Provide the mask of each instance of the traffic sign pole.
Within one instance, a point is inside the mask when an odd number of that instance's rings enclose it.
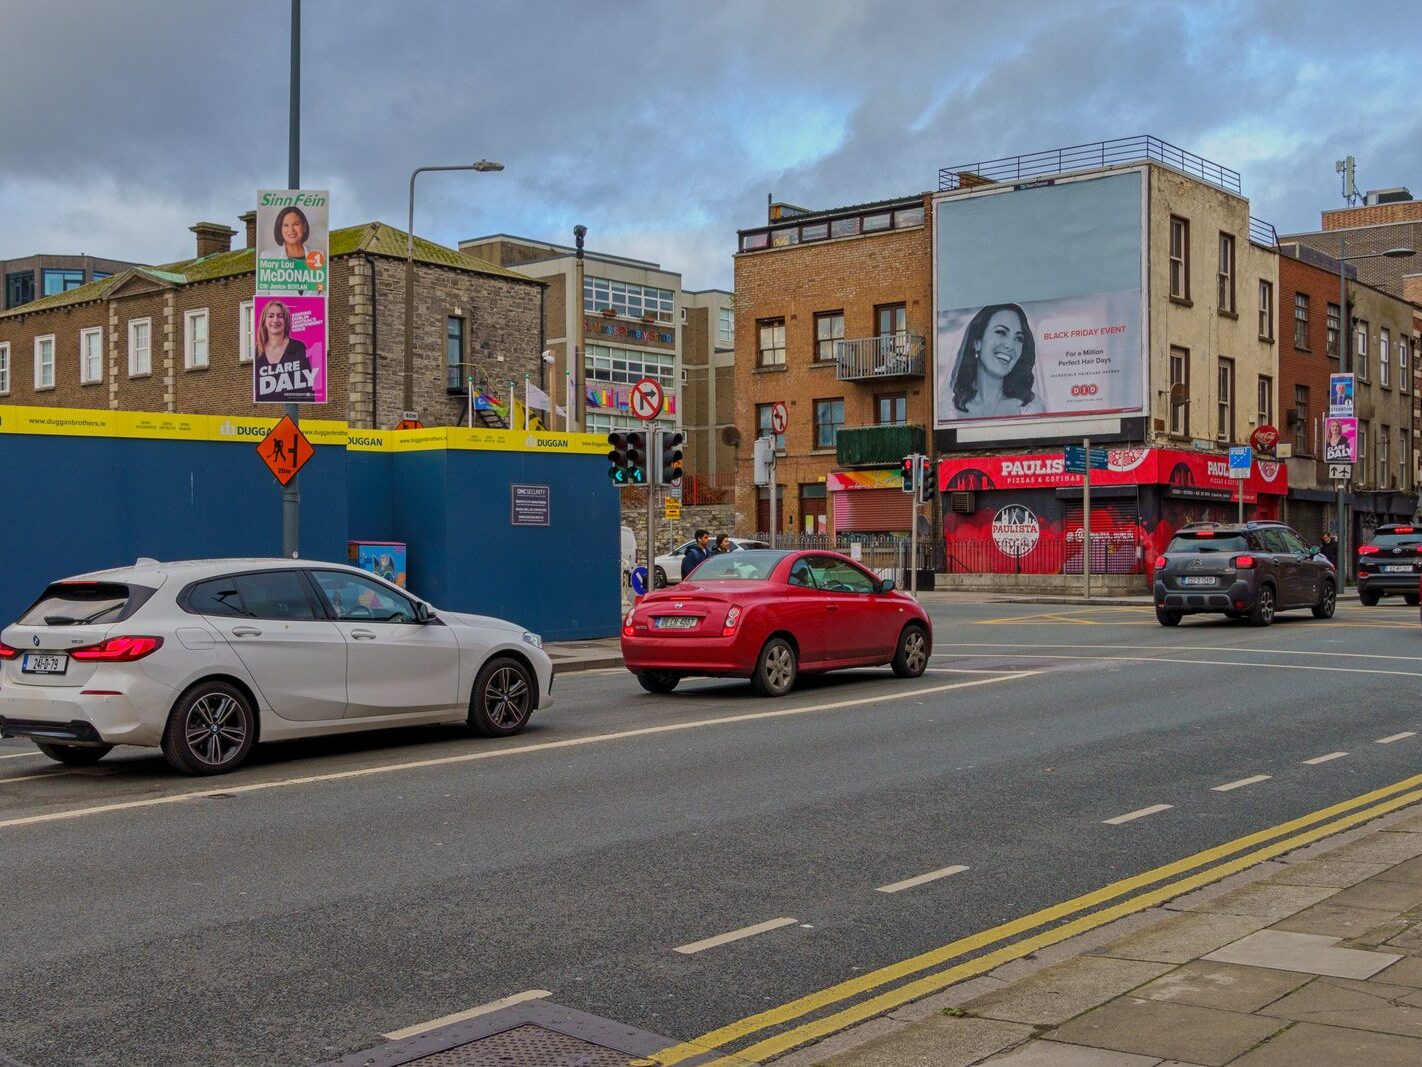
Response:
[[[291,14],[289,117],[289,164],[288,189],[300,189],[300,49],[301,39],[300,0],[292,0]],[[283,486],[282,501],[282,554],[284,558],[296,558],[299,554],[300,510],[300,495],[298,479],[294,476]],[[300,413],[298,404],[290,403],[285,406],[285,415],[299,428]]]
[[[921,483],[923,474],[921,456],[915,453],[912,457],[913,463],[913,488],[911,514],[910,563],[910,595],[917,598],[917,570],[918,524],[919,510],[918,503],[921,492]]]
[[[1090,437],[1083,439],[1083,450],[1087,458],[1084,473],[1083,496],[1083,556],[1084,598],[1089,599],[1091,595],[1091,508],[1090,496],[1091,486]]]

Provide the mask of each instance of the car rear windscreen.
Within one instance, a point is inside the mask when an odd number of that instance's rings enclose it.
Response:
[[[697,582],[724,580],[767,580],[777,564],[784,560],[784,553],[777,551],[738,550],[732,553],[711,556],[694,568],[688,578]]]
[[[39,599],[18,620],[19,625],[38,626],[90,625],[115,623],[126,618],[155,590],[121,583],[99,582],[57,583],[50,586]]]
[[[1370,539],[1369,543],[1380,548],[1393,548],[1403,546],[1415,546],[1422,543],[1422,533],[1412,532],[1408,533],[1386,532],[1378,532]]]
[[[1249,548],[1244,535],[1208,535],[1180,534],[1173,539],[1167,549],[1167,553],[1220,553],[1243,552]]]

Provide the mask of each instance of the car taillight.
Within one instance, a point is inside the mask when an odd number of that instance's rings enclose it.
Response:
[[[628,612],[623,621],[622,634],[625,637],[629,637],[634,636],[633,621],[633,617],[636,609]]]
[[[1167,564],[1167,559],[1163,556],[1161,556],[1156,559],[1154,566],[1156,570],[1164,569]]]
[[[722,637],[734,636],[740,618],[743,610],[738,606],[732,606],[727,613],[723,626]]]
[[[1255,558],[1250,555],[1241,555],[1234,558],[1233,565],[1237,570],[1250,569],[1254,568],[1256,564]]]
[[[1360,556],[1376,554],[1380,551],[1379,546],[1370,544],[1368,545],[1359,546],[1358,552]]]
[[[1393,532],[1400,534],[1411,534],[1415,532],[1415,527],[1396,527]]]
[[[141,659],[149,655],[162,646],[164,640],[160,637],[144,636],[123,636],[108,639],[96,645],[86,646],[70,650],[69,655],[76,660],[108,662],[129,662]]]
[[[10,659],[19,655],[19,650],[0,642],[0,659]]]

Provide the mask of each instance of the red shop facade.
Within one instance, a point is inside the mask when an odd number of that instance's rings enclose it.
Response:
[[[938,476],[943,509],[947,571],[963,573],[1081,574],[1083,551],[1083,475],[1066,472],[1061,453],[951,457],[940,461]],[[1181,526],[1198,521],[1231,522],[1237,520],[1239,483],[1229,477],[1227,457],[1222,454],[1158,448],[1107,449],[1108,468],[1091,472],[1092,573],[1150,575],[1156,558]],[[1257,458],[1243,484],[1246,519],[1278,519],[1287,490],[1287,464]]]

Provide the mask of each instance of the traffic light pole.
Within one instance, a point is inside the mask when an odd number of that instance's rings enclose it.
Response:
[[[909,584],[911,597],[917,598],[917,572],[918,522],[923,473],[922,457],[916,454],[913,457],[913,492],[912,496],[910,552],[909,570],[910,576]]]
[[[1091,480],[1091,456],[1090,437],[1083,438],[1083,450],[1086,458],[1083,489],[1083,558],[1084,598],[1089,599],[1091,595],[1091,504],[1090,500]]]

